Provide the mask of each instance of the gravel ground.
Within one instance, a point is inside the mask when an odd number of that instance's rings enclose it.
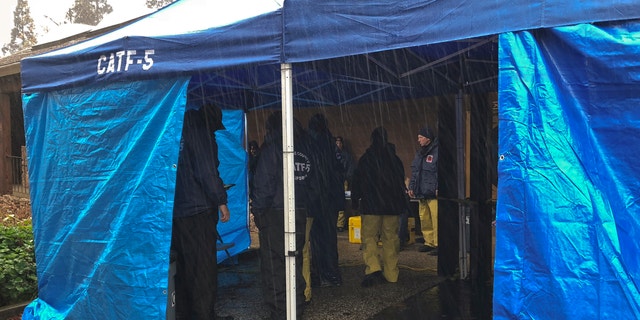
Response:
[[[339,256],[343,282],[342,287],[313,288],[313,300],[305,309],[303,320],[338,319],[369,319],[384,309],[400,304],[408,298],[435,286],[445,280],[437,275],[437,258],[418,251],[420,244],[411,244],[402,251],[399,258],[400,270],[399,282],[392,284],[384,284],[366,288],[359,286],[365,273],[359,244],[350,243],[347,231],[338,234]],[[252,320],[266,318],[269,314],[262,302],[259,280],[258,258],[255,251],[250,251],[238,257],[238,264],[223,266],[219,273],[219,295],[217,309],[219,315],[231,315],[236,320]],[[252,248],[258,247],[254,244]]]

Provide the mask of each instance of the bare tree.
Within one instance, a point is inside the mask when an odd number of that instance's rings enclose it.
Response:
[[[146,6],[151,9],[156,8],[161,8],[166,6],[174,2],[176,0],[146,0]]]
[[[107,3],[107,0],[75,0],[74,4],[67,12],[65,18],[71,23],[80,23],[94,26],[101,22],[104,17],[104,15],[113,12],[112,6]]]
[[[11,39],[9,43],[4,45],[1,50],[4,55],[8,53],[12,54],[22,49],[35,45],[37,41],[34,22],[30,14],[30,9],[27,0],[18,0],[14,13],[14,26],[11,32]]]

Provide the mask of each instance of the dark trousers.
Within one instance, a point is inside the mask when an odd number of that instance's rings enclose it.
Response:
[[[399,215],[399,234],[400,244],[402,245],[407,243],[409,239],[409,235],[408,224],[409,213],[408,212],[404,212]]]
[[[415,238],[422,238],[423,236],[422,234],[417,202],[409,202],[407,211],[403,213],[399,216],[400,221],[399,232],[399,236],[401,244],[406,243],[410,239],[409,232],[414,232]],[[414,224],[415,230],[413,231],[408,229],[408,218],[412,217],[414,218]]]
[[[284,232],[284,210],[271,210],[256,219],[256,224],[259,228],[260,254],[260,262],[263,296],[265,302],[269,308],[272,320],[286,319],[287,315],[286,292],[287,292],[286,281],[285,241]],[[297,318],[301,319],[304,306],[304,290],[305,284],[302,274],[302,251],[304,244],[304,239],[306,220],[306,210],[302,209],[296,209],[296,222],[295,220],[296,231],[295,235],[296,241],[295,267],[296,277],[296,303]]]
[[[336,227],[338,211],[331,208],[323,208],[321,212],[315,217],[311,229],[310,237],[311,241],[311,263],[312,267],[311,272],[313,285],[321,285],[322,282],[329,282],[335,285],[342,284],[341,274],[339,268],[338,256],[337,235]]]
[[[199,319],[206,320],[215,319],[215,313],[214,309],[217,291],[217,263],[216,246],[217,232],[216,228],[217,222],[217,213],[210,212],[182,218],[173,219],[172,241],[171,246],[176,255],[175,293],[176,297],[176,319]]]

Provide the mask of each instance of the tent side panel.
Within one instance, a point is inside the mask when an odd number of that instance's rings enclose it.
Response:
[[[527,32],[507,33],[500,36],[499,79],[499,178],[494,296],[494,318],[499,319],[579,319],[640,318],[640,259],[637,254],[640,249],[640,220],[639,189],[640,164],[634,156],[640,147],[640,114],[636,111],[640,102],[640,63],[637,58],[640,47],[640,24],[636,22],[600,26],[582,25]]]
[[[248,183],[247,179],[248,157],[245,147],[245,121],[244,110],[223,110],[223,122],[226,129],[216,132],[216,140],[218,144],[218,150],[220,163],[219,170],[221,177],[225,184],[233,184],[234,186],[227,190],[228,200],[228,205],[231,215],[230,220],[226,223],[218,223],[218,230],[224,242],[233,242],[234,246],[228,250],[232,256],[247,250],[251,243],[249,231],[248,203]],[[218,263],[228,258],[226,252],[218,251]]]
[[[86,86],[46,93],[27,94],[23,96],[28,155],[39,295],[25,310],[23,319],[109,319],[164,318],[166,310],[171,224],[176,170],[188,79],[177,78],[128,83],[120,82],[99,86]]]

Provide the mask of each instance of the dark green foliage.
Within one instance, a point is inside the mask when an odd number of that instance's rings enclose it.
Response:
[[[0,225],[0,306],[10,305],[31,300],[37,296],[37,279],[32,228],[29,221],[17,226],[8,226]]]

